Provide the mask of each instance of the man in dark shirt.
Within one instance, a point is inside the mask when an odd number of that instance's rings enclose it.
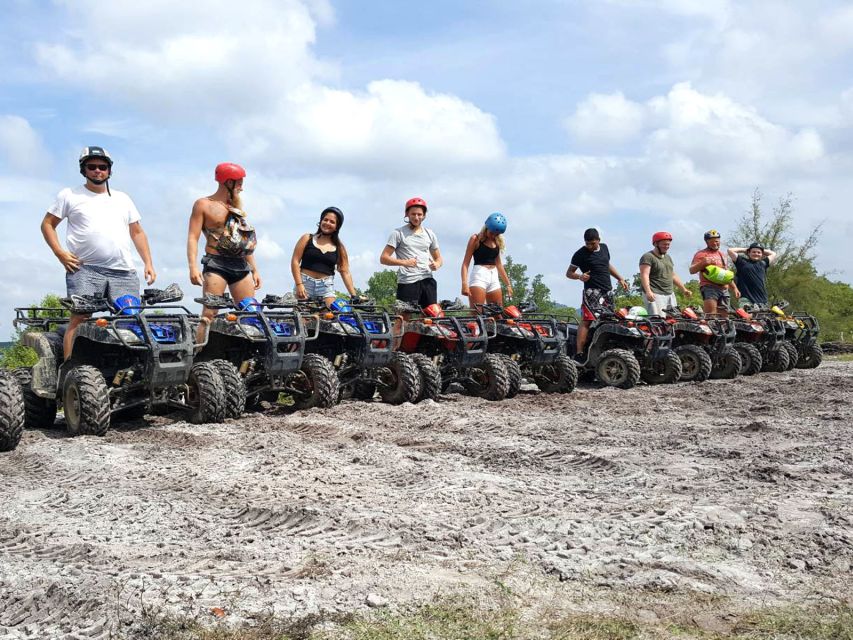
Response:
[[[581,323],[578,329],[575,360],[583,361],[582,353],[587,339],[590,323],[596,318],[593,309],[589,309],[587,291],[598,290],[601,297],[608,299],[612,288],[610,277],[615,277],[623,288],[627,290],[630,286],[618,273],[610,262],[610,254],[606,244],[601,243],[598,229],[590,228],[584,232],[584,246],[577,250],[572,257],[570,265],[567,270],[566,277],[573,280],[581,280],[584,284],[584,294],[581,305]]]
[[[766,271],[778,255],[774,252],[766,249],[758,243],[754,242],[747,248],[729,248],[727,252],[734,264],[736,270],[735,281],[741,295],[740,303],[768,305],[768,296],[766,288]]]

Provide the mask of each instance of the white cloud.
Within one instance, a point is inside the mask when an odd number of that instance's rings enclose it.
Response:
[[[564,121],[566,127],[578,142],[591,146],[607,146],[623,144],[632,140],[640,133],[644,123],[644,110],[642,106],[625,98],[621,91],[611,94],[592,94],[579,104],[574,114]]]
[[[15,115],[0,115],[0,168],[5,166],[8,172],[14,174],[24,174],[36,170],[43,171],[49,160],[49,155],[45,148],[40,135],[34,130],[26,119]]]

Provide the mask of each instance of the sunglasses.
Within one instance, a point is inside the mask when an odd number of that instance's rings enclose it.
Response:
[[[106,171],[109,169],[109,165],[105,164],[95,164],[91,163],[85,165],[88,171],[93,171],[97,170],[102,171]]]

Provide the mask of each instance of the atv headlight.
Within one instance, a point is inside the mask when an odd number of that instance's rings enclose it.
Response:
[[[631,328],[627,329],[631,335],[638,336],[642,336],[642,333],[636,328]]]
[[[128,344],[141,344],[142,340],[132,330],[119,328],[118,327],[117,332],[120,338],[124,340]]]
[[[240,324],[241,327],[247,336],[254,338],[263,336],[261,329],[257,326],[253,324]]]
[[[707,334],[712,334],[713,332],[711,328],[709,326],[705,325],[700,325],[700,331]]]

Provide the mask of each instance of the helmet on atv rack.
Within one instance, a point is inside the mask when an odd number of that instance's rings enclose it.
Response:
[[[230,180],[240,180],[246,176],[246,172],[243,167],[235,163],[225,162],[217,165],[215,169],[215,181],[222,184]]]
[[[413,197],[407,201],[405,205],[404,212],[408,212],[409,208],[415,206],[422,207],[425,214],[428,210],[427,203],[423,198],[417,197]]]
[[[645,307],[637,305],[638,306],[632,306],[628,311],[627,318],[635,318],[648,317],[648,312]]]
[[[664,231],[660,231],[653,234],[652,239],[652,244],[655,245],[659,242],[667,240],[672,242],[673,238],[669,232]]]

